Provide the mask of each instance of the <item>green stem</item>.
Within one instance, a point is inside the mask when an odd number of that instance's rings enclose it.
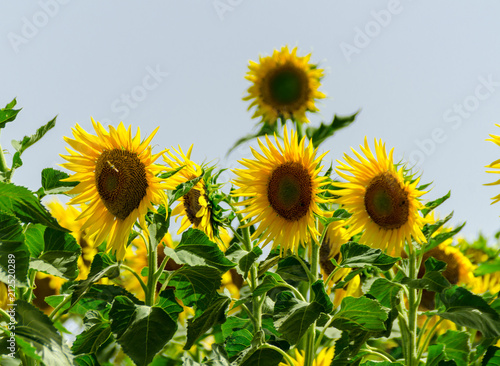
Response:
[[[418,358],[419,360],[422,356],[424,352],[427,348],[430,341],[440,323],[445,319],[441,318],[433,325],[433,326],[427,335],[419,350],[418,354]]]
[[[139,282],[146,296],[148,289],[146,285],[140,276],[130,267],[126,265],[122,264],[121,263],[120,267],[128,271],[134,275]]]
[[[262,345],[262,348],[267,348],[272,349],[280,353],[285,359],[288,365],[292,366],[296,364],[295,363],[288,354],[279,348],[275,346],[266,343]]]
[[[282,283],[278,286],[283,287],[284,287],[290,290],[294,293],[296,297],[303,301],[307,301],[306,300],[302,294],[294,287],[287,283]]]
[[[312,239],[311,247],[311,262],[310,281],[309,285],[310,291],[310,302],[314,301],[314,294],[312,291],[312,284],[318,280],[319,266],[319,255],[320,245],[313,240]],[[312,366],[313,364],[316,352],[315,344],[316,326],[316,321],[310,327],[307,334],[308,339],[307,346],[305,353],[305,361],[304,366]]]
[[[391,362],[391,363],[396,361],[392,356],[381,350],[377,349],[375,349],[366,344],[365,347],[367,347],[363,350],[371,355],[376,356],[386,361]]]
[[[332,316],[331,316],[324,326],[317,339],[315,344],[315,348],[318,349],[321,343],[321,341],[327,329],[328,329],[335,318]]]
[[[32,302],[35,284],[35,280],[37,271],[35,270],[30,270],[29,275],[29,286],[28,290],[26,294],[26,301],[30,303]]]
[[[141,234],[147,246],[148,250],[148,276],[146,297],[145,301],[146,305],[151,306],[154,304],[155,298],[157,279],[155,275],[157,268],[157,247],[150,242],[152,241],[145,237],[145,236]]]
[[[4,318],[7,323],[10,323],[11,319],[11,317],[4,309],[0,308],[0,315]],[[4,329],[0,327],[0,329],[1,329],[3,330]]]
[[[71,302],[72,295],[69,295],[65,297],[63,301],[56,306],[50,314],[49,317],[54,323],[59,319],[61,315],[60,315],[56,317],[56,316],[60,309],[64,307],[70,300]]]
[[[419,361],[417,357],[417,309],[418,305],[417,298],[417,289],[408,288],[409,295],[408,300],[409,304],[408,315],[408,322],[409,334],[408,345],[407,366],[417,366]],[[409,267],[409,278],[412,280],[417,278],[418,269],[417,268],[417,260],[415,251],[414,250],[409,253],[409,259],[410,263]]]

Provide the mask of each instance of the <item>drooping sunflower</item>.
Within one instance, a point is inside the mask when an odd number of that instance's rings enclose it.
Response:
[[[145,215],[148,209],[154,209],[153,204],[167,203],[167,198],[164,192],[165,184],[157,175],[165,168],[154,163],[165,151],[152,155],[150,143],[158,128],[147,138],[141,142],[140,129],[133,138],[131,128],[126,129],[121,122],[116,129],[111,125],[108,132],[99,122],[91,120],[97,135],[91,135],[77,124],[73,130],[74,140],[65,136],[65,140],[75,151],[67,148],[70,155],[60,155],[69,162],[61,165],[66,168],[76,172],[65,181],[81,182],[68,193],[78,195],[69,202],[75,204],[87,203],[88,205],[78,219],[87,218],[81,230],[87,230],[98,246],[107,238],[107,250],[114,249],[119,260],[124,258],[128,236],[134,224],[139,220],[141,227],[145,228]]]
[[[495,174],[500,174],[500,159],[494,161],[490,164],[486,166],[486,168],[495,169],[493,170],[488,170],[485,172]],[[486,140],[486,141],[490,141],[494,143],[498,146],[500,146],[500,136],[491,134],[490,135],[491,138]],[[492,196],[493,201],[492,204],[496,203],[496,202],[500,201],[500,194],[497,195],[493,197]],[[486,185],[499,185],[500,183],[500,179],[493,182],[485,184]],[[498,127],[500,127],[500,124],[494,124]]]
[[[334,347],[328,347],[322,349],[313,361],[313,366],[328,366],[331,364],[334,357]],[[305,366],[305,351],[303,350],[299,351],[298,349],[295,349],[295,356],[292,360],[293,362],[293,366]],[[281,362],[278,366],[288,366],[287,362]]]
[[[360,147],[365,156],[352,149],[359,161],[344,153],[345,162],[340,161],[336,172],[348,182],[335,183],[340,189],[333,192],[340,197],[336,201],[353,215],[345,222],[349,227],[350,236],[363,232],[359,242],[384,250],[389,254],[399,256],[404,247],[406,241],[412,251],[412,238],[422,244],[425,240],[422,230],[424,219],[418,212],[422,205],[418,198],[425,193],[417,189],[419,178],[412,180],[405,176],[405,170],[403,166],[397,167],[393,161],[393,148],[387,156],[384,142],[375,140],[375,154],[371,151],[365,136],[364,146]]]
[[[315,105],[315,100],[325,98],[325,94],[319,91],[320,81],[325,71],[316,67],[317,65],[309,63],[311,54],[301,57],[296,55],[297,51],[296,47],[289,51],[288,46],[283,46],[280,51],[275,50],[272,56],[260,57],[258,63],[250,60],[249,69],[246,77],[252,84],[248,89],[248,94],[242,100],[252,100],[248,109],[257,106],[252,118],[262,118],[262,122],[269,124],[274,124],[278,118],[289,119],[304,123],[310,122],[306,116],[306,111],[313,112],[319,111]]]
[[[346,221],[340,220],[329,224],[327,230],[320,248],[320,266],[324,281],[326,281],[330,274],[333,272],[334,268],[333,263],[329,260],[333,258],[338,262],[342,260],[342,256],[340,251],[340,247],[349,241],[350,237],[344,226]],[[361,280],[359,274],[349,281],[345,287],[334,290],[334,306],[336,307],[340,306],[342,299],[348,296],[359,297],[362,295],[361,286]],[[326,284],[328,293],[330,293],[333,286],[338,282],[345,279],[345,277],[353,270],[350,268],[344,268],[337,271],[332,278],[330,283]]]
[[[178,200],[178,205],[172,210],[172,216],[177,216],[176,221],[182,216],[181,225],[177,234],[179,234],[191,227],[198,229],[204,232],[211,240],[220,244],[223,243],[220,237],[219,229],[223,231],[215,221],[212,212],[212,206],[209,200],[206,181],[202,177],[192,189]],[[177,149],[171,148],[176,154],[169,152],[163,156],[164,160],[172,170],[182,167],[180,171],[169,178],[166,185],[168,189],[173,190],[180,184],[196,178],[203,174],[202,168],[190,159],[193,147],[192,144],[185,155],[180,146]]]
[[[305,246],[311,239],[316,241],[319,234],[315,226],[314,213],[319,215],[323,214],[318,204],[327,201],[319,196],[324,191],[323,186],[327,184],[327,178],[319,175],[323,166],[319,165],[326,152],[316,158],[317,149],[314,149],[311,141],[306,148],[304,137],[299,143],[297,134],[292,130],[289,136],[285,126],[284,131],[284,142],[283,147],[275,134],[276,147],[270,140],[266,134],[267,147],[258,139],[262,154],[251,148],[255,160],[245,159],[239,161],[246,169],[235,169],[234,173],[239,177],[232,182],[238,187],[232,194],[238,197],[248,197],[248,199],[238,202],[239,206],[246,206],[240,212],[246,214],[245,219],[252,219],[247,225],[260,224],[251,237],[267,244],[274,239],[273,248],[279,245],[282,253],[288,249],[296,253],[300,242]]]

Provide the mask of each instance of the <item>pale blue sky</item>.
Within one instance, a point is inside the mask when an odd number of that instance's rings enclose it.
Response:
[[[90,116],[108,123],[140,126],[144,134],[161,125],[154,142],[161,148],[179,144],[186,149],[194,142],[193,158],[200,162],[218,159],[224,167],[235,168],[237,159],[250,155],[246,145],[224,159],[225,153],[237,138],[248,133],[255,124],[241,99],[249,85],[244,78],[249,60],[287,44],[299,47],[299,54],[313,53],[312,60],[327,71],[321,89],[329,98],[319,103],[320,114],[310,116],[313,125],[331,119],[334,113],[345,115],[363,109],[356,123],[326,142],[322,148],[331,150],[326,159],[336,160],[352,146],[358,147],[364,136],[382,138],[398,157],[406,156],[421,169],[423,182],[435,182],[428,198],[435,199],[452,189],[452,198],[440,210],[442,215],[455,210],[454,223],[469,222],[463,232],[470,238],[480,230],[490,236],[500,228],[500,204],[490,206],[491,197],[500,192],[500,187],[482,186],[496,177],[485,173],[484,166],[500,157],[500,148],[485,140],[490,133],[500,134],[500,128],[493,125],[500,122],[500,3],[495,1],[308,1],[202,0],[194,1],[131,1],[81,2],[64,0],[42,0],[30,2],[1,2],[0,7],[0,105],[4,105],[16,96],[23,109],[18,120],[2,132],[1,145],[11,151],[10,140],[19,139],[58,114],[57,126],[35,147],[24,153],[25,165],[16,172],[14,181],[35,190],[40,186],[40,170],[63,162],[58,154],[65,152],[63,138],[77,122],[87,129],[91,129]]]

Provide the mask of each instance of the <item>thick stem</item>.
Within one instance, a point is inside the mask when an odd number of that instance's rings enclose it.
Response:
[[[143,237],[148,249],[148,277],[147,286],[146,301],[146,305],[150,306],[154,305],[156,289],[157,279],[155,275],[157,271],[157,247],[151,243],[151,239]]]
[[[54,323],[59,319],[60,315],[56,317],[57,314],[61,308],[62,308],[71,300],[72,296],[70,295],[69,295],[65,297],[63,301],[56,306],[50,314],[49,317]]]
[[[310,289],[310,302],[314,301],[314,294],[312,291],[312,284],[318,280],[319,266],[319,255],[320,245],[313,240],[312,239],[311,247],[311,272],[310,270],[311,275],[309,287]],[[307,347],[305,351],[305,361],[304,366],[312,366],[313,364],[316,352],[315,344],[316,326],[316,322],[314,322],[308,331],[307,335],[308,339],[307,343]]]
[[[407,366],[413,366],[418,365],[417,350],[417,309],[418,305],[417,298],[418,298],[416,289],[409,288],[408,290],[409,294],[408,299],[409,306],[408,313],[408,326],[409,334],[408,345]],[[417,266],[417,260],[415,251],[411,251],[409,254],[410,265],[409,272],[409,278],[412,280],[417,279],[417,275],[418,271]]]

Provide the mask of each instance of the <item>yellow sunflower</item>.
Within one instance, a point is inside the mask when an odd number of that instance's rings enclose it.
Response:
[[[302,57],[296,56],[297,50],[296,46],[290,53],[287,45],[279,51],[275,50],[272,56],[260,57],[258,63],[250,60],[249,69],[246,77],[252,84],[248,89],[248,94],[242,100],[252,100],[248,109],[257,106],[253,118],[261,117],[263,123],[274,124],[278,118],[291,119],[299,122],[308,123],[309,119],[305,116],[306,111],[313,112],[319,111],[315,105],[315,100],[325,98],[325,94],[319,91],[320,81],[325,71],[316,67],[317,65],[309,63],[311,54]]]
[[[324,191],[323,187],[327,182],[326,177],[318,176],[322,168],[319,164],[326,153],[316,157],[317,149],[314,149],[311,141],[306,148],[304,137],[299,143],[297,135],[293,130],[289,136],[285,126],[284,131],[284,143],[282,147],[275,134],[276,147],[270,140],[266,134],[267,147],[258,139],[259,144],[264,155],[251,148],[253,154],[256,160],[246,159],[239,161],[246,169],[235,169],[234,173],[239,177],[233,181],[238,188],[233,192],[233,196],[250,197],[236,204],[246,207],[239,212],[247,214],[245,219],[255,218],[246,225],[260,224],[252,235],[253,240],[259,238],[260,243],[265,240],[264,246],[274,239],[273,248],[279,245],[282,253],[288,249],[297,252],[299,243],[304,245],[312,239],[316,241],[319,234],[315,226],[314,212],[319,215],[323,214],[318,204],[326,201],[318,195]]]
[[[177,205],[172,212],[172,216],[176,216],[176,223],[179,217],[182,217],[181,225],[177,233],[180,234],[186,230],[191,226],[202,231],[213,241],[218,243],[222,243],[218,228],[213,221],[212,212],[212,208],[207,193],[206,181],[202,178],[198,182],[190,191],[179,199]],[[193,146],[192,144],[185,155],[180,146],[176,149],[172,148],[176,154],[169,152],[163,156],[164,160],[168,165],[173,170],[183,167],[180,171],[169,178],[166,187],[172,191],[180,184],[199,177],[203,172],[202,168],[190,159]]]
[[[472,292],[479,294],[483,294],[487,292],[493,295],[499,294],[500,290],[500,272],[495,272],[487,274],[482,276],[476,277],[476,280],[472,289]]]
[[[334,357],[334,350],[333,346],[328,348],[323,348],[316,357],[313,362],[313,366],[330,366]],[[295,357],[293,360],[293,366],[305,366],[305,351],[301,350],[302,351],[295,349]],[[288,366],[287,362],[281,362],[278,366]]]
[[[1,282],[0,283],[0,308],[5,310],[6,309],[9,302],[9,300],[7,286],[5,283]]]
[[[73,130],[74,140],[65,136],[65,140],[76,152],[67,148],[70,155],[62,156],[69,162],[61,165],[66,168],[75,171],[66,181],[81,182],[68,193],[78,195],[69,202],[73,204],[89,203],[78,219],[87,218],[81,230],[87,230],[97,246],[107,238],[107,250],[113,249],[120,261],[125,257],[128,236],[134,224],[139,220],[141,227],[145,228],[145,215],[148,209],[153,209],[153,204],[168,203],[164,190],[165,186],[161,179],[156,176],[165,168],[154,163],[165,151],[152,155],[150,143],[158,128],[147,138],[141,142],[140,131],[132,138],[131,126],[127,130],[121,122],[116,129],[110,125],[108,133],[101,124],[92,119],[92,123],[97,135],[89,134],[77,124]]]
[[[419,213],[419,209],[423,207],[418,198],[425,193],[416,189],[419,179],[410,182],[405,176],[404,166],[397,168],[393,162],[393,148],[387,156],[384,144],[380,141],[375,140],[375,155],[370,149],[366,137],[364,145],[360,147],[365,156],[352,149],[359,161],[344,153],[345,163],[341,161],[335,172],[348,181],[343,183],[336,183],[340,189],[333,192],[339,196],[337,202],[345,207],[352,215],[347,221],[350,236],[363,232],[359,242],[384,250],[389,254],[399,256],[404,247],[405,239],[412,251],[412,238],[418,242],[423,243],[425,238],[421,230],[424,224],[424,219]]]

